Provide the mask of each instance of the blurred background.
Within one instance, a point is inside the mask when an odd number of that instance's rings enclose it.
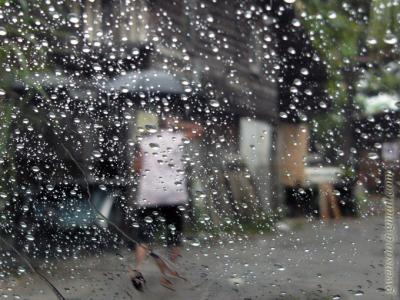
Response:
[[[68,299],[130,299],[137,296],[130,285],[122,280],[127,265],[133,262],[128,241],[93,209],[91,201],[102,214],[134,239],[140,227],[134,222],[138,177],[133,168],[133,159],[143,137],[158,130],[160,117],[175,116],[202,126],[205,132],[200,140],[184,142],[184,162],[190,201],[184,209],[185,223],[186,270],[194,286],[184,288],[173,296],[161,290],[147,297],[183,297],[245,299],[352,299],[359,296],[368,299],[382,299],[395,293],[397,270],[396,251],[398,244],[393,226],[398,220],[398,184],[400,149],[399,91],[400,87],[399,40],[400,2],[396,0],[254,0],[238,1],[216,0],[64,0],[0,0],[0,229],[1,233],[0,294],[17,299],[45,299],[54,297],[33,270],[46,274]],[[214,273],[220,290],[206,280]],[[160,249],[164,248],[165,238],[161,232],[158,239]],[[222,274],[209,269],[220,264]],[[104,291],[104,275],[110,288]],[[231,251],[234,258],[222,253]],[[265,282],[256,279],[267,275]],[[390,170],[392,178],[384,180]],[[24,258],[35,268],[30,269]]]

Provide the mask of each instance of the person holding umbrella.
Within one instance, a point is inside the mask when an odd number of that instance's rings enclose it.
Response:
[[[171,261],[175,263],[180,254],[179,246],[181,242],[183,223],[183,211],[188,202],[188,193],[186,185],[185,168],[183,157],[183,146],[186,141],[200,138],[203,132],[202,127],[194,123],[181,121],[175,117],[161,118],[159,131],[142,138],[139,146],[139,150],[134,160],[134,168],[139,176],[138,194],[136,199],[137,211],[137,220],[139,224],[138,241],[135,251],[135,269],[131,271],[130,277],[135,288],[142,292],[145,280],[141,272],[141,268],[149,252],[149,244],[152,240],[160,222],[165,223],[167,244]],[[172,283],[163,276],[160,283],[170,289]]]

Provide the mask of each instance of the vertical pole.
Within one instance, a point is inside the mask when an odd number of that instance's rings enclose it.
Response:
[[[385,284],[385,288],[386,294],[394,296],[396,295],[396,292],[394,284],[394,249],[395,237],[394,206],[393,173],[391,170],[387,170],[385,176],[385,198],[384,202],[385,206],[385,251],[384,262]]]

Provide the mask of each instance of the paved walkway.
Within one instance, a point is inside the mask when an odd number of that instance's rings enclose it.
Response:
[[[188,278],[188,282],[173,279],[176,285],[176,293],[160,287],[158,271],[152,261],[148,261],[144,271],[147,282],[146,292],[142,293],[135,291],[128,280],[125,272],[128,263],[132,263],[132,255],[126,252],[118,253],[108,253],[100,256],[72,259],[51,265],[49,276],[67,299],[175,299],[242,299],[372,299],[396,299],[384,295],[383,268],[383,218],[372,217],[367,219],[346,219],[337,224],[305,223],[292,229],[282,226],[278,233],[239,239],[224,239],[213,245],[193,246],[187,243],[178,269]],[[2,282],[0,294],[9,299],[57,299],[36,276],[25,276],[14,280],[7,279]]]

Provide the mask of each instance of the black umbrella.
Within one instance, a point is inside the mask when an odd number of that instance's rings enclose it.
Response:
[[[111,80],[107,85],[108,90],[117,92],[128,93],[135,93],[142,92],[156,94],[183,94],[190,91],[185,89],[182,83],[178,80],[176,76],[166,72],[155,70],[144,70],[140,71],[129,72],[123,75],[117,77]]]

